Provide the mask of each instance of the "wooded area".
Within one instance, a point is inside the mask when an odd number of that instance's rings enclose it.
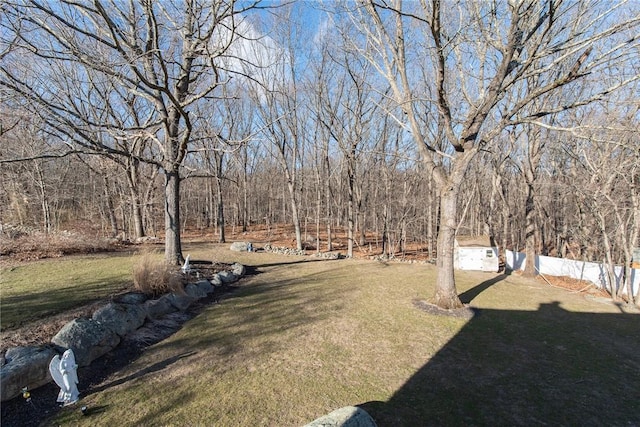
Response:
[[[85,226],[104,235],[129,239],[159,235],[165,239],[167,262],[181,262],[180,230],[215,227],[220,242],[225,240],[224,227],[293,223],[296,247],[331,251],[331,229],[345,227],[349,235],[348,255],[370,243],[364,233],[375,233],[379,254],[402,252],[408,243],[417,243],[438,260],[439,274],[435,302],[442,307],[459,307],[453,276],[453,239],[456,234],[491,234],[502,248],[631,266],[633,248],[640,246],[640,16],[637,2],[538,0],[485,1],[362,1],[293,3],[214,1],[5,1],[1,7],[0,76],[0,224],[53,230]]]

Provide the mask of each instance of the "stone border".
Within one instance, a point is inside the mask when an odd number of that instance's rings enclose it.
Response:
[[[118,297],[113,301],[95,311],[91,318],[80,318],[70,321],[54,336],[49,344],[9,348],[0,358],[0,401],[4,402],[21,395],[24,389],[31,390],[38,388],[52,381],[48,368],[50,360],[57,354],[61,354],[67,349],[73,349],[78,367],[88,367],[93,361],[117,347],[123,338],[144,326],[147,322],[160,319],[168,314],[187,310],[193,303],[210,295],[218,288],[235,282],[246,274],[245,265],[234,263],[229,271],[224,271],[214,274],[211,279],[202,279],[195,283],[186,284],[184,294],[172,293],[164,295],[157,299],[149,299],[142,293],[129,293]]]

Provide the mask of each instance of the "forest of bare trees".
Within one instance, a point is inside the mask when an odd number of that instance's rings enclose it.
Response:
[[[225,242],[225,226],[244,230],[254,224],[292,223],[298,249],[332,250],[331,231],[338,228],[348,231],[348,254],[371,244],[366,236],[374,235],[377,254],[402,253],[408,244],[417,245],[438,261],[439,275],[435,301],[442,307],[459,307],[453,276],[453,239],[456,234],[491,234],[500,247],[537,254],[631,266],[633,248],[640,246],[640,9],[636,1],[511,0],[507,1],[399,0],[288,3],[182,0],[168,1],[4,1],[0,13],[0,223],[51,232],[72,227],[89,228],[98,235],[131,239],[157,235],[164,239],[167,262],[181,262],[180,232],[186,228],[215,228],[218,241]]]

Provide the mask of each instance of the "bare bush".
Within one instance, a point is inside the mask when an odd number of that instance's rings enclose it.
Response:
[[[175,269],[163,260],[156,257],[150,251],[142,255],[139,262],[133,266],[133,280],[135,289],[148,295],[157,296],[165,293],[172,292],[183,294],[184,288],[181,275]]]

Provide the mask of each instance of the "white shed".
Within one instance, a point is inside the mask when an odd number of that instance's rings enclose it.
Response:
[[[473,270],[499,272],[499,266],[498,247],[490,236],[456,236],[454,251],[454,268],[461,270]]]

